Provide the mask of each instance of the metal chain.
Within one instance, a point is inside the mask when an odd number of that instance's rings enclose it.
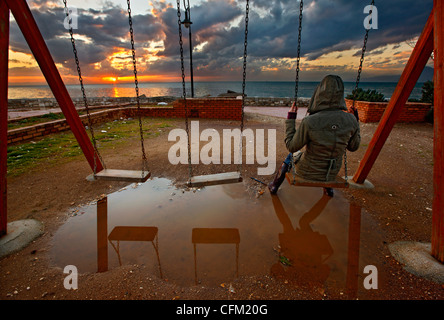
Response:
[[[302,30],[303,10],[303,2],[304,1],[300,0],[299,15],[298,39],[297,58],[296,74],[295,83],[295,91],[294,96],[296,109],[296,113],[297,115],[298,105],[298,100],[299,78],[300,69],[301,49]],[[292,157],[293,180],[295,181],[296,177],[296,167],[294,163],[294,158]]]
[[[179,32],[179,44],[180,48],[181,66],[181,70],[183,94],[185,114],[185,122],[187,137],[188,162],[189,180],[189,184],[191,181],[192,174],[191,155],[190,136],[189,132],[188,117],[188,112],[186,96],[185,76],[184,59],[184,55],[183,46],[181,22],[180,4],[180,0],[177,0],[177,12]]]
[[[362,70],[363,68],[363,64],[367,47],[367,45],[369,34],[370,29],[366,29],[366,33],[365,33],[363,46],[361,54],[360,63],[358,70],[358,73],[355,86],[353,93],[352,111],[354,111],[355,107],[355,103],[358,89],[361,77]],[[346,182],[348,181],[347,166],[347,151],[345,148],[344,157],[344,164],[345,178]],[[376,0],[372,0],[371,5],[374,6]]]
[[[370,29],[366,29],[365,37],[364,38],[364,42],[361,54],[360,63],[358,70],[358,73],[354,91],[353,92],[353,102],[352,109],[354,109],[355,105],[356,98],[361,76],[365,54],[367,47],[367,43]],[[376,1],[372,0],[371,5],[373,6],[375,2]]]
[[[243,69],[242,92],[242,99],[241,112],[240,135],[240,150],[239,155],[240,153],[239,170],[240,175],[242,178],[242,173],[243,151],[243,140],[244,118],[245,95],[247,68],[247,60],[248,38],[248,34],[249,12],[249,0],[246,0],[245,26],[244,38],[244,42],[243,65]]]
[[[77,69],[79,81],[80,83],[83,100],[84,105],[87,115],[88,125],[90,132],[94,150],[94,157],[93,155],[94,163],[94,167],[93,172],[95,177],[97,171],[97,156],[105,169],[106,168],[105,164],[98,150],[93,128],[92,126],[92,122],[89,110],[89,107],[82,78],[80,64],[74,38],[72,26],[70,20],[69,11],[66,0],[63,0],[65,11],[66,16],[69,24],[69,32]]]
[[[142,174],[143,176],[145,171],[149,171],[147,163],[147,159],[144,146],[143,127],[142,125],[140,104],[139,91],[137,73],[137,65],[135,53],[134,36],[132,18],[131,13],[131,9],[130,0],[127,1],[128,10],[127,8],[129,23],[129,28],[131,39],[132,56],[134,73],[134,77],[136,97],[137,106],[138,114],[139,130],[141,143],[142,155]]]
[[[298,108],[298,99],[299,79],[300,66],[301,54],[301,43],[302,29],[303,9],[303,2],[304,1],[300,0],[300,7],[299,20],[298,35],[298,39],[297,60],[296,74],[295,85],[295,93],[294,95],[296,107],[296,112]]]

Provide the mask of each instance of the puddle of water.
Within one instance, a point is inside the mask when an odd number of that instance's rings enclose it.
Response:
[[[326,197],[319,188],[296,188],[284,183],[277,196],[272,196],[267,192],[257,199],[248,194],[243,183],[207,187],[194,191],[177,189],[166,179],[156,178],[141,184],[134,184],[112,194],[94,204],[81,208],[78,215],[71,217],[54,235],[51,252],[52,262],[57,266],[75,265],[81,273],[90,272],[103,272],[124,265],[139,264],[147,266],[152,276],[158,276],[183,286],[189,286],[197,284],[215,286],[232,281],[239,276],[255,276],[270,275],[287,283],[315,285],[330,285],[340,289],[348,287],[357,292],[362,283],[362,268],[374,260],[375,251],[376,227],[361,213],[361,208],[350,205],[338,190],[333,198]]]

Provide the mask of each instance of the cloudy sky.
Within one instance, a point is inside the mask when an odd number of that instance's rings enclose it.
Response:
[[[365,33],[363,22],[367,15],[364,10],[371,0],[305,0],[302,37],[301,81],[318,81],[328,73],[335,73],[350,81],[355,80]],[[132,81],[133,72],[126,0],[67,0],[69,6],[77,9],[78,17],[74,34],[85,83],[107,83]],[[194,81],[206,81],[241,80],[245,21],[245,0],[189,0],[191,8]],[[247,79],[254,80],[294,81],[297,49],[299,0],[250,0]],[[400,75],[433,7],[433,0],[387,0],[375,2],[378,12],[378,30],[371,30],[364,67],[363,80],[390,80]],[[177,7],[176,1],[166,0],[131,0],[139,81],[181,81]],[[77,75],[68,31],[64,27],[65,17],[62,0],[27,0],[29,5],[65,83],[78,83]],[[10,84],[35,84],[44,83],[43,77],[17,25],[11,15],[10,58]],[[189,53],[188,30],[182,27],[183,35],[186,73],[189,77]],[[180,0],[182,21],[184,17],[184,2]]]

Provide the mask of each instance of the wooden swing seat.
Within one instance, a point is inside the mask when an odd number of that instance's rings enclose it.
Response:
[[[192,187],[199,187],[216,185],[233,183],[242,182],[242,178],[240,172],[228,172],[222,173],[209,175],[193,176],[189,181],[188,185]]]
[[[319,181],[307,180],[300,177],[287,172],[286,174],[286,178],[290,185],[299,186],[313,187],[334,188],[347,188],[349,187],[349,183],[344,179],[340,177],[336,177],[336,180],[332,181],[325,181],[327,182]]]
[[[132,170],[107,169],[103,169],[103,170],[95,174],[94,178],[98,180],[123,181],[132,182],[144,182],[148,180],[151,175],[150,171]]]

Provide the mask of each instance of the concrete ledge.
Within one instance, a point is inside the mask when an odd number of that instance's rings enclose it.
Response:
[[[373,189],[374,187],[374,186],[370,181],[366,180],[365,180],[363,184],[359,184],[354,182],[351,178],[352,177],[348,177],[348,179],[349,187],[355,189]],[[344,179],[346,178],[344,177],[343,177]]]
[[[43,224],[36,220],[30,219],[25,220],[21,220],[12,222],[7,224],[8,233],[4,236],[0,238],[0,258],[21,250],[30,244],[34,240],[43,234]]]
[[[415,275],[440,284],[444,284],[444,265],[434,258],[431,254],[431,243],[424,243],[403,241],[399,241],[388,245],[388,247],[391,253],[397,261],[404,265],[405,270]]]

